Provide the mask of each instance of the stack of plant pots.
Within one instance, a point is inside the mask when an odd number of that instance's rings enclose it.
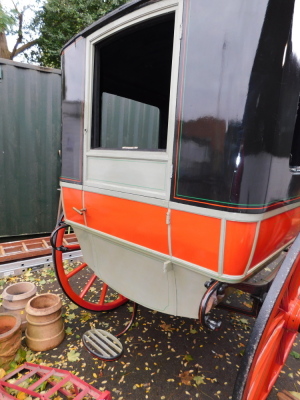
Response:
[[[26,306],[27,329],[25,333],[27,346],[34,351],[46,351],[57,347],[63,340],[65,335],[63,319],[62,318],[62,303],[58,295],[48,293],[35,296],[34,298],[30,299]]]
[[[17,315],[6,313],[2,313],[4,314],[0,314],[0,368],[7,369],[10,363],[14,358],[21,344],[21,338],[22,334],[21,327],[21,318]]]
[[[27,324],[25,312],[25,307],[28,301],[36,295],[37,289],[33,283],[29,282],[19,282],[21,283],[16,283],[9,286],[5,288],[2,294],[3,300],[2,304],[4,311],[14,315],[18,315],[21,319],[21,328],[23,332],[26,328]]]

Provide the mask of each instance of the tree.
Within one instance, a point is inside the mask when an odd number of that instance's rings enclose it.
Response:
[[[73,36],[108,12],[123,4],[129,0],[48,0],[37,14],[33,24],[35,27],[39,26],[40,36],[38,40],[39,54],[32,55],[41,65],[60,68],[60,52],[65,43],[73,37]]]
[[[24,21],[24,14],[29,7],[24,7],[23,9],[19,9],[18,5],[12,1],[14,8],[9,12],[5,11],[2,6],[0,0],[0,58],[13,59],[19,54],[23,53],[37,44],[37,39],[32,39],[29,33],[27,24]],[[9,50],[7,44],[7,39],[6,34],[11,33],[16,35],[16,40],[12,51]],[[24,42],[24,34],[27,33],[29,39]]]

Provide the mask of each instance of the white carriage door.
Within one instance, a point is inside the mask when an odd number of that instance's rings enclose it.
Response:
[[[88,114],[87,129],[86,153],[84,169],[84,185],[86,189],[123,197],[141,196],[154,199],[168,201],[169,197],[172,168],[172,148],[174,131],[177,75],[179,51],[179,24],[176,14],[177,1],[166,0],[155,5],[150,6],[122,18],[112,27],[108,25],[90,37],[88,56],[91,61],[89,85],[88,90],[91,106]]]

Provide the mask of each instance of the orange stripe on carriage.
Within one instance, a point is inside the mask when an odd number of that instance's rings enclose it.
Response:
[[[167,209],[165,208],[143,203],[100,194],[88,192],[83,192],[77,189],[63,188],[64,208],[68,219],[72,221],[84,224],[84,217],[75,212],[72,207],[80,209],[84,207],[81,201],[81,193],[83,193],[86,223],[88,227],[96,230],[147,248],[166,254],[168,254],[168,230],[166,222]]]
[[[65,218],[72,221],[80,224],[84,224],[84,216],[75,211],[74,209],[75,207],[78,211],[79,210],[83,208],[82,197],[82,192],[81,190],[62,187],[61,190],[62,196],[62,200]]]
[[[214,218],[176,210],[172,210],[171,222],[172,236],[172,252],[174,257],[184,260],[214,271],[218,271],[218,262],[220,241],[221,221],[220,219]]]
[[[223,273],[229,275],[242,275],[244,274],[250,258],[253,244],[254,242],[257,224],[256,222],[250,223],[245,222],[227,221],[226,224],[226,235],[224,251],[224,256]]]
[[[251,267],[255,266],[274,253],[295,238],[299,232],[300,220],[300,208],[298,207],[289,211],[285,212],[261,222],[261,225],[255,254],[252,261]]]
[[[125,240],[148,248],[168,255],[168,231],[166,221],[167,208],[156,206],[144,203],[88,192],[84,192],[87,226],[94,229]]]

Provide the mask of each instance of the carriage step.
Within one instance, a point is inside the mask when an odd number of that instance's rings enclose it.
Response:
[[[118,359],[123,353],[123,346],[119,339],[110,333],[106,331],[99,329],[93,329],[88,331],[83,334],[83,343],[89,352],[98,358],[102,360],[111,361]]]

